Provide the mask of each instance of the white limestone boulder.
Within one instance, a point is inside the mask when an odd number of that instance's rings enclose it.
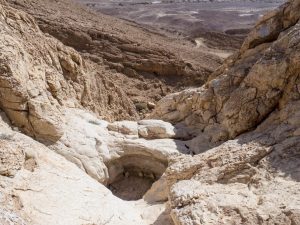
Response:
[[[170,138],[174,138],[176,135],[176,129],[171,123],[162,121],[163,120],[142,120],[138,122],[138,133],[140,137],[148,139],[153,139]]]
[[[138,136],[138,126],[137,122],[133,121],[115,121],[117,122],[109,123],[107,129],[110,131],[112,131],[117,132],[126,135],[131,135]]]

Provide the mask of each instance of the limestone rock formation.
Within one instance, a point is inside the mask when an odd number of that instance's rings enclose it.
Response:
[[[74,49],[67,47],[55,39],[41,32],[32,17],[3,3],[1,5],[1,64],[1,107],[9,119],[1,121],[1,163],[0,167],[1,197],[1,219],[18,224],[131,224],[149,224],[154,222],[165,209],[164,203],[153,203],[157,201],[166,200],[166,182],[157,181],[155,190],[146,194],[152,202],[150,206],[146,201],[126,202],[113,196],[112,193],[121,194],[118,188],[123,188],[129,181],[145,188],[145,192],[151,188],[151,184],[160,178],[166,169],[170,157],[187,151],[184,142],[171,139],[147,140],[138,137],[138,127],[134,132],[135,137],[127,130],[112,128],[114,123],[109,123],[86,111],[92,110],[96,113],[114,119],[126,115],[127,118],[135,118],[135,110],[131,111],[133,105],[112,82],[92,70],[100,67],[92,62],[83,59]],[[131,192],[126,191],[124,198],[142,198],[143,193],[138,193],[133,197]],[[21,131],[43,143],[39,143],[28,137],[19,133]],[[101,214],[96,209],[104,206]],[[74,196],[79,199],[74,204]],[[168,124],[169,129],[173,130],[172,125]],[[168,136],[160,131],[162,137]],[[113,98],[114,94],[120,98]],[[115,110],[116,114],[109,114]],[[164,190],[164,194],[157,190]],[[101,100],[107,98],[107,102]],[[104,187],[100,182],[108,186]],[[132,124],[137,122],[126,122]]]
[[[25,161],[25,154],[22,150],[22,147],[16,144],[14,146],[9,144],[14,137],[14,133],[8,130],[1,130],[0,137],[1,137],[0,144],[2,147],[0,151],[0,175],[5,176],[14,176],[17,172],[17,171],[21,169]],[[4,123],[6,122],[1,121],[1,126],[6,126],[8,129],[8,125]],[[4,117],[3,113],[0,115]]]
[[[296,98],[298,90],[292,91],[292,86],[297,84],[297,75],[299,68],[298,34],[299,4],[297,1],[291,1],[269,15],[262,18],[254,29],[249,35],[240,51],[234,56],[228,59],[223,66],[211,75],[211,80],[202,87],[188,90],[170,95],[160,101],[151,117],[158,118],[175,123],[180,123],[190,128],[191,132],[203,136],[207,136],[208,141],[215,144],[234,138],[240,134],[252,129],[269,116],[269,114],[279,107],[279,109],[283,108],[287,103]],[[257,30],[264,29],[264,35]],[[202,149],[194,149],[198,152]]]
[[[133,105],[123,92],[108,79],[103,77],[96,71],[98,67],[90,62],[85,62],[75,50],[67,47],[53,38],[42,33],[32,18],[24,13],[8,7],[1,5],[1,34],[0,47],[2,53],[0,57],[1,65],[1,86],[0,91],[1,97],[0,101],[2,107],[14,125],[36,138],[54,141],[58,140],[63,134],[61,125],[63,122],[61,107],[76,107],[80,108],[84,107],[94,111],[108,119],[115,119],[124,117],[131,118],[136,118],[137,116]]]
[[[1,123],[1,131],[13,134],[11,138],[7,140],[1,138],[1,143],[0,147],[1,151],[19,146],[19,149],[24,153],[22,167],[14,168],[19,170],[17,174],[12,178],[0,177],[0,191],[1,195],[0,218],[1,224],[58,224],[62,225],[69,224],[79,225],[86,224],[149,224],[154,222],[156,215],[161,213],[164,208],[162,204],[149,206],[141,204],[139,207],[135,207],[133,203],[123,201],[114,196],[108,189],[95,180],[88,176],[76,166],[66,160],[43,145],[22,134],[12,131],[5,123]],[[29,169],[27,161],[31,160],[33,166]],[[5,141],[5,145],[1,144]]]
[[[170,199],[172,207],[172,216],[176,224],[234,224],[238,223],[249,224],[299,224],[299,216],[300,190],[299,179],[300,175],[298,170],[300,163],[299,154],[299,137],[297,133],[299,129],[299,100],[286,105],[285,109],[275,112],[255,130],[223,144],[197,156],[183,159],[170,166],[167,172],[170,184],[175,183],[170,189]]]
[[[59,141],[48,146],[50,148],[62,155],[67,159],[74,163],[92,177],[100,182],[105,184],[115,176],[113,173],[119,174],[124,172],[122,165],[118,165],[118,172],[112,172],[112,165],[121,164],[120,160],[124,160],[123,158],[136,161],[134,165],[141,168],[145,167],[145,162],[146,158],[150,162],[148,170],[157,170],[158,178],[162,175],[167,166],[169,158],[180,153],[187,153],[188,151],[184,141],[169,139],[155,139],[155,137],[145,140],[142,136],[138,137],[138,127],[137,122],[123,121],[111,123],[98,119],[93,115],[82,110],[72,109],[66,109],[65,114],[65,125],[64,134]],[[160,137],[167,137],[169,134],[166,129],[164,133],[160,130]],[[150,165],[156,162],[158,166]],[[173,125],[169,124],[170,128]]]
[[[138,135],[138,126],[137,122],[133,121],[116,121],[116,122],[108,124],[108,127],[107,127],[109,131],[113,131],[124,134],[125,135],[132,135],[137,137]]]
[[[262,18],[247,38],[239,53],[227,60],[225,64],[212,75],[210,81],[201,88],[193,89],[171,95],[161,100],[152,116],[161,118],[167,121],[181,124],[197,135],[194,142],[199,144],[190,145],[192,151],[200,154],[196,156],[181,156],[167,169],[166,176],[170,185],[169,199],[171,203],[171,215],[176,225],[205,224],[300,224],[300,187],[299,182],[300,174],[298,169],[300,164],[299,151],[299,122],[300,93],[298,88],[299,84],[300,58],[299,52],[300,44],[299,32],[300,0],[292,0],[270,14]],[[205,144],[199,145],[202,140]]]
[[[138,130],[139,135],[143,137],[144,138],[172,138],[176,136],[176,131],[174,127],[169,123],[157,120],[143,120],[138,122],[139,125]]]
[[[157,104],[151,116],[159,120],[139,120],[131,101],[110,77],[104,76],[99,72],[108,70],[52,37],[42,32],[33,18],[21,10],[13,8],[19,1],[9,5],[0,0],[0,105],[1,109],[0,128],[0,224],[57,225],[120,225],[124,224],[187,225],[243,224],[248,225],[300,225],[300,154],[300,85],[299,81],[300,69],[300,0],[292,0],[259,21],[237,54],[226,60],[225,64],[210,76],[210,80],[200,88],[190,89],[167,96]],[[137,121],[106,121],[132,117]],[[36,1],[23,1],[29,5],[36,6]]]

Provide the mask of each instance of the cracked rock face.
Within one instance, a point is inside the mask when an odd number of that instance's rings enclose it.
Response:
[[[221,68],[211,75],[211,80],[202,87],[188,90],[170,95],[161,100],[151,117],[158,118],[175,123],[181,123],[193,130],[197,135],[205,137],[209,143],[215,144],[219,144],[229,139],[232,139],[245,132],[256,127],[259,123],[265,119],[276,109],[280,109],[284,108],[286,104],[298,98],[299,92],[297,88],[299,71],[300,66],[299,61],[299,19],[299,1],[292,1],[287,3],[274,12],[262,18],[247,38],[241,50],[234,56],[228,59]],[[262,38],[259,31],[260,27],[266,27],[266,32]],[[201,148],[195,148],[195,152],[202,152]]]
[[[298,170],[300,164],[299,151],[299,136],[295,133],[299,128],[298,118],[299,101],[286,106],[289,112],[285,110],[275,112],[253,132],[248,133],[192,158],[187,158],[170,166],[167,175],[170,183],[176,183],[171,187],[169,195],[172,206],[171,214],[176,224],[233,224],[237,223],[250,224],[299,224],[300,187],[299,182],[300,174]],[[280,123],[280,119],[284,119],[285,124]]]
[[[176,225],[209,224],[263,224],[300,224],[300,184],[300,174],[298,169],[300,164],[299,151],[299,110],[300,104],[299,81],[300,67],[299,60],[300,40],[299,35],[300,1],[294,0],[285,4],[275,11],[262,18],[246,39],[242,48],[236,55],[228,59],[224,65],[211,75],[211,79],[207,84],[200,88],[188,90],[168,96],[159,103],[152,117],[159,118],[175,123],[183,124],[198,135],[190,144],[193,152],[202,154],[192,157],[181,157],[167,169],[166,175],[170,187],[169,198],[171,205],[171,215]]]
[[[55,142],[63,135],[63,131],[62,127],[63,119],[61,111],[62,107],[67,107],[88,108],[101,115],[106,114],[107,119],[114,119],[127,115],[129,119],[137,117],[133,104],[127,98],[124,93],[109,80],[101,76],[97,71],[101,70],[95,64],[83,61],[80,55],[73,49],[65,46],[55,39],[41,32],[33,18],[21,11],[14,9],[2,4],[0,7],[0,16],[1,36],[0,45],[1,53],[0,60],[1,64],[0,91],[1,98],[0,101],[2,109],[5,111],[12,123],[26,133],[38,139]],[[109,114],[107,110],[114,113]]]
[[[150,225],[195,225],[237,224],[254,225],[300,225],[300,138],[300,34],[300,0],[293,0],[261,19],[249,35],[240,51],[215,72],[204,86],[173,94],[161,100],[152,115],[158,120],[146,120],[109,122],[100,118],[116,119],[124,117],[137,118],[126,95],[108,79],[95,72],[99,66],[81,57],[79,53],[40,31],[33,18],[22,11],[9,7],[5,2],[0,0],[0,104],[2,111],[0,121],[0,223],[43,225],[100,225],[104,224],[117,225],[129,224]]]

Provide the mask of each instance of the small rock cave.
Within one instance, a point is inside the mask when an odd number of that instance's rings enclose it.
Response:
[[[107,186],[111,191],[114,195],[121,199],[128,201],[132,201],[142,199],[149,189],[150,190],[153,183],[159,179],[166,169],[167,166],[166,163],[159,160],[153,157],[142,155],[126,155],[114,160],[108,164],[109,178],[110,176]]]

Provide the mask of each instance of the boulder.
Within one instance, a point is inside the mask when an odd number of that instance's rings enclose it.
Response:
[[[117,121],[113,123],[111,123],[108,125],[108,129],[109,131],[113,131],[126,135],[132,135],[137,136],[138,134],[138,126],[137,122],[133,121]]]
[[[173,125],[167,122],[165,122],[161,120],[142,120],[138,122],[138,133],[140,137],[148,139],[155,139],[168,138],[174,138],[176,135],[176,130],[173,126]]]

